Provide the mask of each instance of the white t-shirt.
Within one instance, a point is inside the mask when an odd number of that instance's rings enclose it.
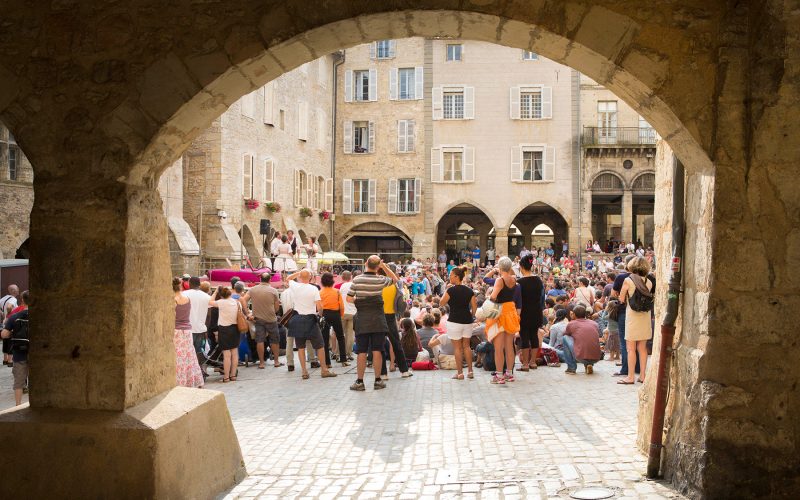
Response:
[[[270,252],[273,256],[277,256],[279,253],[279,246],[281,245],[282,241],[282,240],[278,238],[274,238],[271,243],[270,248]]]
[[[352,285],[352,280],[341,284],[340,293],[342,296],[344,304],[344,313],[346,314],[355,315],[357,311],[355,304],[347,301],[347,296],[350,289]]]
[[[207,331],[206,324],[206,320],[209,303],[212,298],[206,293],[198,289],[189,289],[181,293],[190,300],[191,304],[190,316],[189,317],[193,333],[202,333]]]
[[[238,311],[240,306],[238,301],[229,297],[229,298],[216,301],[219,311],[218,326],[229,326],[237,324]]]
[[[17,298],[9,294],[1,298],[0,299],[0,319],[5,320],[7,312],[17,307],[18,303]]]
[[[310,284],[305,284],[293,280],[288,283],[292,293],[293,309],[299,314],[303,315],[316,314],[317,310],[316,303],[321,300],[320,293],[316,287]]]

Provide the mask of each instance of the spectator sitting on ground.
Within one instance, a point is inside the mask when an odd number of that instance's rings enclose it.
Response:
[[[425,313],[422,318],[422,328],[417,330],[417,335],[419,336],[421,347],[427,350],[431,358],[433,358],[433,350],[429,343],[433,338],[435,336],[439,334],[434,328],[435,320],[434,316],[430,313]]]

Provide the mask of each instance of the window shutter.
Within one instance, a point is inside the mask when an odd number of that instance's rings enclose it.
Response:
[[[243,156],[242,185],[242,193],[243,197],[249,199],[253,198],[253,180],[252,176],[253,172],[252,161],[252,156],[247,154]]]
[[[300,180],[300,174],[299,170],[295,169],[294,172],[294,206],[301,206]]]
[[[406,120],[406,128],[406,152],[411,152],[415,151],[415,120]]]
[[[441,148],[431,148],[431,182],[442,182],[443,175],[442,168],[442,152]]]
[[[552,87],[541,87],[542,107],[542,114],[541,118],[546,119],[552,118]]]
[[[418,214],[421,210],[421,190],[422,178],[414,178],[414,212]]]
[[[376,190],[376,179],[369,179],[368,184],[368,213],[372,214],[376,214],[376,199],[377,195]]]
[[[274,125],[274,86],[273,82],[269,82],[264,88],[264,100],[263,121],[265,124]]]
[[[406,120],[398,120],[397,145],[397,151],[401,153],[407,151],[407,145],[406,141],[408,121]]]
[[[345,102],[353,102],[353,83],[354,75],[352,70],[346,70],[345,73],[345,79],[344,90],[345,96],[344,98]]]
[[[369,140],[368,151],[370,153],[375,153],[375,124],[371,120],[368,124],[368,142]]]
[[[511,151],[511,181],[522,181],[522,170],[521,166],[522,152],[522,148],[518,146],[512,146]]]
[[[274,201],[274,160],[270,159],[264,161],[265,165],[264,171],[265,175],[264,190],[264,201]]]
[[[396,55],[396,40],[390,40],[389,43],[389,58],[394,58]]]
[[[352,179],[343,179],[343,195],[342,214],[351,214],[352,210],[352,190],[353,186],[352,183]]]
[[[423,74],[423,67],[417,66],[415,69],[415,99],[419,100],[423,98],[424,89],[423,82],[424,77]]]
[[[308,141],[308,120],[309,122],[308,104],[305,102],[298,102],[298,139],[304,141]]]
[[[432,90],[432,120],[443,120],[443,91],[442,87],[434,87]]]
[[[312,209],[314,206],[314,186],[316,183],[316,177],[306,172],[306,192],[305,205]]]
[[[510,119],[515,120],[520,120],[520,87],[511,87],[510,92]]]
[[[325,211],[333,212],[334,208],[333,191],[334,185],[334,181],[331,177],[325,180]]]
[[[370,59],[374,59],[376,58],[377,48],[377,42],[373,42],[370,44],[369,51],[369,55]]]
[[[464,119],[475,119],[475,102],[474,87],[464,87]]]
[[[554,180],[555,160],[555,147],[546,147],[544,155],[544,169],[543,176],[544,180],[550,181]]]
[[[377,101],[377,69],[369,69],[368,96],[368,101]]]
[[[353,121],[345,121],[344,124],[343,135],[343,139],[344,153],[348,154],[353,152]]]
[[[464,164],[463,162],[464,169],[464,181],[469,182],[475,181],[474,180],[475,161],[474,156],[474,148],[470,147],[464,147]]]
[[[389,97],[390,100],[398,100],[398,78],[399,72],[398,68],[390,68],[389,83],[390,88]]]
[[[388,184],[388,214],[394,214],[397,212],[398,190],[398,183],[396,178],[390,178]]]

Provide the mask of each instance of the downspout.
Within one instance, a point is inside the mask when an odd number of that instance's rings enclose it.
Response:
[[[331,129],[331,177],[333,180],[333,186],[332,190],[333,204],[332,209],[335,215],[335,195],[337,183],[335,174],[336,170],[336,135],[337,113],[338,74],[338,67],[345,62],[345,51],[341,50],[333,54],[334,59],[333,70],[332,98]],[[330,251],[336,251],[335,225],[335,216],[330,219]]]
[[[652,425],[647,470],[647,478],[652,479],[660,477],[661,461],[661,454],[663,447],[663,437],[667,395],[669,383],[669,370],[673,351],[672,346],[676,329],[675,325],[679,310],[679,305],[682,282],[682,263],[685,225],[684,216],[684,165],[673,156],[673,190],[671,274],[668,286],[668,297],[665,316],[661,328],[661,339]]]

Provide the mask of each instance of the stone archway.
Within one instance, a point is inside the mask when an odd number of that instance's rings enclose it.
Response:
[[[283,72],[331,50],[395,36],[438,36],[467,37],[528,49],[582,71],[626,100],[658,130],[688,169],[688,243],[683,332],[676,353],[674,392],[690,403],[672,415],[667,450],[666,473],[687,492],[709,495],[792,492],[798,460],[797,423],[782,416],[791,410],[796,369],[754,373],[750,360],[708,355],[713,352],[737,352],[753,338],[774,338],[768,348],[779,369],[798,354],[785,334],[766,330],[762,309],[756,315],[752,297],[770,297],[767,313],[781,319],[796,309],[797,284],[791,271],[797,251],[797,153],[780,139],[799,124],[796,39],[800,28],[793,20],[791,6],[779,1],[698,4],[685,0],[635,10],[620,0],[558,3],[413,1],[269,3],[251,1],[205,4],[195,10],[152,0],[141,2],[135,13],[113,4],[84,9],[68,3],[44,7],[12,0],[3,11],[9,26],[0,36],[0,89],[0,114],[36,166],[36,199],[31,221],[31,275],[39,301],[31,308],[42,319],[32,326],[32,375],[41,374],[30,403],[44,414],[51,408],[73,413],[77,422],[93,409],[117,412],[153,405],[162,397],[196,419],[203,407],[225,405],[219,398],[187,401],[170,378],[174,365],[168,354],[171,314],[166,302],[168,270],[166,231],[155,186],[156,178],[206,125],[235,100]],[[86,485],[79,467],[92,462],[74,454],[39,453],[68,467],[37,467],[49,474],[46,481],[3,485],[18,494],[57,483],[76,492],[166,494],[168,487],[143,470],[131,484],[115,483],[113,474]],[[187,456],[183,476],[206,480],[206,484],[187,484],[184,493],[215,491],[230,482],[233,474],[203,471]],[[63,332],[79,332],[98,318],[75,312],[69,305],[80,299],[94,303],[110,318],[97,335],[79,339]],[[41,434],[24,409],[14,425],[34,430],[3,433],[20,439]],[[133,450],[104,457],[110,465],[130,458]],[[103,421],[93,427],[110,435],[114,423]],[[777,421],[757,408],[776,408],[782,419]],[[86,273],[87,263],[100,264],[105,273]],[[742,279],[740,262],[750,260],[747,279]],[[54,433],[52,444],[69,442],[70,437]],[[109,294],[107,282],[125,285]],[[142,454],[141,463],[151,463],[152,455]],[[164,294],[150,292],[160,282]],[[26,36],[33,27],[44,35]]]
[[[568,222],[559,210],[546,204],[540,202],[536,202],[522,208],[514,217],[512,224],[518,228],[521,232],[523,241],[519,242],[517,250],[523,246],[529,249],[533,246],[534,229],[542,223],[552,231],[552,241],[555,245],[555,255],[560,255],[562,248],[562,241],[568,243],[570,247],[570,251],[575,251],[574,244],[570,239],[570,228]]]
[[[317,241],[321,248],[323,252],[327,252],[332,250],[327,236],[323,233],[322,233],[317,237]]]
[[[378,254],[390,261],[401,261],[411,257],[413,249],[413,243],[404,228],[381,222],[368,222],[354,225],[342,233],[338,247],[352,259],[365,259],[372,254]]]
[[[247,256],[254,267],[258,267],[264,252],[262,249],[263,245],[256,237],[249,225],[244,224],[240,236]]]
[[[439,218],[436,225],[436,245],[435,250],[437,255],[444,249],[448,262],[452,260],[457,264],[462,263],[466,257],[471,256],[471,251],[477,244],[482,250],[482,256],[488,248],[495,248],[501,255],[507,255],[507,230],[505,234],[501,231],[491,234],[492,227],[496,227],[491,217],[479,207],[470,203],[454,203]]]

